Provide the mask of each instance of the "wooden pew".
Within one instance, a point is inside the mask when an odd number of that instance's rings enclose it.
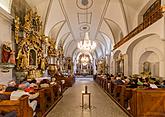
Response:
[[[124,94],[123,86],[121,85],[114,84],[114,88],[113,93],[114,98],[119,102],[121,102],[122,98],[121,100],[123,94]]]
[[[23,96],[18,100],[1,100],[0,103],[0,111],[7,112],[16,111],[17,115],[17,117],[32,117],[33,115],[33,111],[31,107],[29,106],[28,101],[28,96]]]
[[[45,113],[47,109],[46,105],[47,101],[45,95],[45,90],[44,89],[40,89],[39,91],[38,89],[39,95],[40,96],[36,98],[38,99],[36,99],[39,106],[39,113],[44,114]]]
[[[120,85],[121,87],[121,91],[120,95],[119,99],[120,97],[119,103],[125,108],[127,108],[129,104],[128,104],[130,99],[132,98],[132,90],[135,90],[135,88],[126,88],[126,86],[124,85]]]
[[[44,89],[44,97],[46,97],[46,103],[45,103],[47,107],[49,107],[54,103],[54,99],[55,95],[54,94],[53,87],[50,85],[49,87],[45,87],[40,89]]]
[[[111,95],[112,96],[114,96],[114,92],[115,84],[112,80],[110,83],[109,92]]]
[[[59,86],[60,88],[59,84],[56,84],[52,85],[54,96],[54,100],[57,100],[59,97],[60,95]]]
[[[132,97],[130,101],[131,113],[132,113],[134,117],[165,117],[165,90],[163,89],[135,89],[137,90],[133,90],[133,92]]]

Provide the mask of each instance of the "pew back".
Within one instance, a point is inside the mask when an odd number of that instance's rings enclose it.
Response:
[[[133,90],[133,92],[131,100],[130,99],[131,113],[136,117],[165,117],[165,90],[163,89],[135,89],[137,90]]]
[[[33,111],[31,107],[29,107],[28,100],[28,96],[23,96],[18,100],[4,100],[0,101],[0,111],[7,112],[16,111],[17,115],[17,117],[32,117],[33,115]]]

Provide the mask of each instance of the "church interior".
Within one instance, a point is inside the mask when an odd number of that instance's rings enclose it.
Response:
[[[0,92],[0,117],[165,117],[165,16],[165,0],[0,0]]]

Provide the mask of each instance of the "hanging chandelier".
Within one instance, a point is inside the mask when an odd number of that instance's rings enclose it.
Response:
[[[95,49],[96,47],[96,42],[95,41],[91,41],[89,38],[89,35],[87,31],[85,34],[84,40],[79,42],[78,43],[78,47],[80,50],[87,51],[91,51]]]

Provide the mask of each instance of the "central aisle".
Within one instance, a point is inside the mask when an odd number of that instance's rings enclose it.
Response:
[[[128,117],[112,100],[107,96],[105,92],[100,89],[98,85],[94,82],[92,78],[78,78],[77,77],[76,82],[71,88],[67,89],[65,93],[64,92],[63,97],[61,100],[50,112],[47,116],[48,117]],[[88,87],[88,91],[91,92],[92,97],[91,98],[91,103],[92,107],[91,110],[87,109],[83,109],[79,106],[81,106],[81,91],[83,91],[86,84]],[[86,101],[88,97],[85,97]]]

